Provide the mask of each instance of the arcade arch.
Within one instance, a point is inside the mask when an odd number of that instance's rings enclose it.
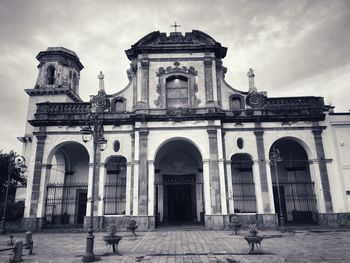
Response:
[[[277,169],[272,161],[270,165],[272,180],[274,201],[276,213],[280,214],[281,210],[286,223],[316,223],[317,201],[315,193],[315,187],[310,174],[308,154],[302,144],[296,140],[291,138],[281,138],[274,142],[270,149],[270,157],[274,146],[280,157],[277,162]],[[280,200],[278,196],[278,189],[280,193]]]
[[[155,181],[156,207],[155,207],[158,223],[172,224],[183,223],[191,223],[204,222],[203,176],[202,157],[196,146],[192,143],[183,139],[174,139],[163,144],[157,151],[155,159]]]

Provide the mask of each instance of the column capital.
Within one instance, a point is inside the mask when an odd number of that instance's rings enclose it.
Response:
[[[210,67],[212,64],[212,58],[210,57],[205,57],[203,62],[204,62],[205,67]]]
[[[255,136],[260,137],[262,137],[264,133],[264,129],[260,127],[258,128],[254,128],[254,132]]]
[[[144,58],[142,60],[141,58],[140,65],[141,63],[141,68],[144,69],[148,69],[149,67],[149,59],[145,58],[147,59]]]
[[[148,165],[154,165],[155,161],[153,160],[148,160],[147,163],[148,161]]]

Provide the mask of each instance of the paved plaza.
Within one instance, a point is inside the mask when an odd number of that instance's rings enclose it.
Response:
[[[132,237],[130,233],[124,232],[118,233],[123,236],[119,248],[121,256],[114,255],[102,256],[107,252],[112,252],[105,247],[102,237],[106,232],[96,232],[94,253],[99,256],[99,262],[156,262],[160,263],[195,262],[301,262],[350,262],[350,230],[330,230],[316,228],[307,230],[290,230],[282,234],[277,231],[260,231],[261,235],[265,236],[261,247],[263,254],[247,255],[248,246],[243,237],[248,233],[242,230],[238,235],[231,235],[231,231],[212,231],[201,229],[162,229],[146,232],[138,232],[138,237]],[[28,255],[28,251],[24,250],[23,262],[81,262],[81,257],[85,249],[86,233],[44,232],[33,233],[35,255]],[[0,252],[0,262],[8,262],[9,252]],[[0,235],[0,242],[1,248],[6,247],[7,235]]]

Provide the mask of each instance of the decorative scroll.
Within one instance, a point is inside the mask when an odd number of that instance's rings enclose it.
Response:
[[[264,106],[265,102],[265,96],[260,93],[253,91],[247,96],[246,101],[247,105],[251,106],[253,108],[259,108]]]

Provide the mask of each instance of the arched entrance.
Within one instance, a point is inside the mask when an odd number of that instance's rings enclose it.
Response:
[[[46,178],[45,214],[45,227],[72,227],[83,226],[84,218],[86,214],[89,164],[89,155],[85,147],[78,143],[74,142],[69,142],[56,146],[49,155],[48,162],[50,168]]]
[[[201,155],[197,148],[191,143],[185,140],[177,139],[168,142],[163,145],[157,153],[155,161],[156,181],[156,207],[157,223],[164,224],[179,224],[204,223],[203,187],[203,179],[202,160]]]
[[[274,147],[279,154],[280,158],[277,158],[277,170],[273,162],[270,163],[275,209],[278,214],[282,211],[286,223],[294,224],[295,223],[303,224],[308,223],[316,223],[317,201],[314,189],[314,183],[311,178],[309,167],[309,162],[307,154],[304,148],[295,140],[288,138],[283,138],[276,141],[272,146],[270,150],[270,157]],[[280,194],[280,199],[278,195],[278,189]]]

